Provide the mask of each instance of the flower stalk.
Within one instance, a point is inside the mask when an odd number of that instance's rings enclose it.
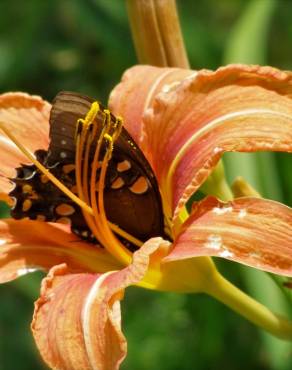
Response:
[[[141,64],[151,64],[157,66],[165,66],[172,67],[189,68],[189,64],[183,40],[178,17],[175,0],[127,0],[128,13],[132,31],[135,46],[138,59]]]
[[[232,309],[256,325],[264,329],[268,332],[279,338],[287,340],[292,340],[292,322],[274,313],[266,307],[249,296],[236,287],[222,276],[222,275],[218,273],[213,275],[213,279],[211,279],[211,283],[206,286],[206,292]]]
[[[220,199],[224,201],[229,201],[233,199],[233,195],[231,190],[226,180],[224,166],[222,160],[220,160],[215,168],[212,173],[201,187],[201,191],[206,194],[213,195]]]
[[[258,198],[261,198],[261,196],[246,180],[242,177],[237,177],[234,181],[232,185],[232,191],[235,198],[240,197],[246,196],[250,196]]]

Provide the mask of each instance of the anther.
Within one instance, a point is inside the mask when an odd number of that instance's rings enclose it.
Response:
[[[103,111],[104,115],[104,123],[106,130],[106,132],[110,132],[110,131],[112,127],[113,121],[112,123],[111,115],[110,111],[108,109],[104,109]]]
[[[113,140],[115,141],[118,137],[120,134],[122,130],[123,123],[123,119],[121,117],[117,117],[116,119],[115,126],[115,130],[113,134]]]
[[[104,138],[109,142],[113,142],[113,137],[106,133],[105,135],[104,133]]]
[[[84,120],[84,124],[87,126],[88,126],[93,123],[100,109],[99,104],[96,100],[95,102],[93,102],[89,111],[86,115],[86,116]]]

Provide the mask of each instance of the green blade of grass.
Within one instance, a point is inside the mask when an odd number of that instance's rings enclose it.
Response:
[[[226,44],[224,63],[235,63],[262,64],[266,64],[267,44],[270,23],[277,4],[276,0],[251,0],[248,4],[245,10],[235,25]],[[280,201],[283,199],[275,158],[273,153],[240,154],[236,153],[230,153],[225,159],[227,170],[227,176],[231,181],[237,176],[241,175],[264,196],[270,198]]]
[[[233,63],[266,64],[266,59],[267,43],[271,20],[277,4],[276,0],[251,0],[247,5],[244,11],[230,34],[230,37],[226,45],[224,63]],[[273,199],[281,201],[283,198],[275,157],[273,153],[263,153],[249,154],[231,153],[224,158],[228,178],[232,180],[235,176],[241,175],[248,181],[264,196]],[[242,273],[248,290],[254,297],[275,311],[288,315],[291,309],[269,276],[262,272],[251,269],[243,268]],[[269,356],[268,360],[274,370],[287,370],[289,365],[288,355],[291,350],[291,344],[280,341],[266,333],[261,332],[262,341]]]

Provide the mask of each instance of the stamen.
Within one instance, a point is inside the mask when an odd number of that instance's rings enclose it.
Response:
[[[84,119],[78,119],[77,122],[75,134],[75,142],[77,137],[77,136],[84,128],[87,130],[89,126],[93,123],[100,109],[99,103],[95,101],[96,102],[93,102],[89,111]]]
[[[105,212],[104,206],[103,189],[105,181],[105,177],[108,163],[111,158],[113,147],[113,140],[112,136],[109,142],[110,144],[107,151],[102,164],[99,183],[98,200],[99,214],[103,227],[104,231],[107,236],[107,238],[110,242],[108,248],[111,254],[116,255],[118,254],[123,256],[123,258],[129,261],[129,257],[132,255],[124,245],[117,239],[109,228]]]
[[[84,137],[85,139],[83,127],[76,139],[76,156],[75,160],[76,166],[76,173],[75,171],[77,188],[79,197],[84,201],[87,195],[86,202],[89,203],[88,194],[87,189],[86,191],[87,186],[83,187],[82,180],[82,158],[84,143]],[[96,238],[104,245],[105,241],[102,234],[99,229],[98,224],[94,223],[96,218],[94,212],[93,210],[91,215],[90,215],[83,211],[83,215],[88,225]],[[84,170],[85,171],[85,175],[89,175],[87,174],[88,168],[87,163]],[[84,183],[87,184],[87,177],[84,176]]]
[[[92,164],[92,169],[90,182],[90,186],[91,204],[93,209],[95,222],[99,224],[103,235],[105,236],[106,242],[104,245],[108,251],[122,262],[128,264],[131,262],[131,254],[118,240],[111,231],[109,227],[109,223],[105,216],[105,212],[103,208],[97,206],[96,193],[96,173],[98,165],[99,156],[102,144],[105,138],[108,140],[111,145],[109,147],[112,153],[113,146],[112,145],[112,137],[108,133],[111,128],[111,123],[109,113],[108,111],[105,111],[105,124],[103,128],[99,137]],[[110,158],[108,154],[108,148],[102,163],[100,176],[98,185],[99,197],[103,198],[104,183],[107,164]]]
[[[88,186],[89,155],[91,146],[96,135],[97,129],[96,120],[92,123],[86,116],[84,120],[78,120],[84,127],[78,129],[76,140],[76,181],[79,197],[84,201],[92,206],[93,215],[84,215],[85,218],[93,234],[104,246],[110,253],[123,263],[128,264],[131,262],[132,256],[131,252],[117,239],[112,230],[118,234],[121,235],[136,245],[141,246],[143,243],[126,233],[117,226],[112,224],[107,220],[104,207],[103,196],[105,177],[108,163],[111,158],[114,142],[118,137],[121,131],[122,125],[122,121],[120,118],[115,121],[111,120],[111,113],[106,109],[102,111],[103,121],[101,131],[98,138],[93,160],[91,165],[90,192]],[[104,143],[106,152],[102,161],[98,186],[98,203],[96,197],[96,182],[97,170],[100,166],[100,155],[101,149]],[[89,134],[87,130],[89,126],[93,129]],[[95,119],[93,114],[90,119]]]
[[[87,126],[91,125],[94,121],[97,115],[100,110],[100,107],[98,102],[96,101],[91,104],[91,107],[84,120],[85,125]]]

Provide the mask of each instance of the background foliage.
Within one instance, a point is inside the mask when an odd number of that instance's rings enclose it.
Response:
[[[118,0],[52,0],[48,1],[32,0],[0,0],[0,92],[19,90],[41,95],[50,101],[58,91],[68,89],[91,95],[105,102],[112,87],[118,82],[123,71],[136,62],[128,24],[124,1]],[[184,370],[226,369],[291,370],[292,356],[291,344],[282,342],[258,330],[243,319],[220,304],[206,296],[159,294],[130,288],[123,303],[124,327],[129,343],[129,355],[122,367],[123,370],[147,370],[151,369]],[[229,62],[240,62],[270,64],[283,69],[292,69],[291,51],[292,33],[292,2],[288,0],[208,0],[202,1],[178,0],[178,6],[189,57],[193,68],[214,68]],[[30,334],[29,325],[33,308],[33,301],[38,295],[41,273],[0,287],[0,370],[40,370],[46,368],[41,363]],[[239,171],[267,197],[292,205],[292,185],[291,157],[285,154],[265,155],[239,155],[225,158],[230,182]],[[236,284],[276,310],[288,314],[291,310],[269,277],[265,274],[228,262],[218,261],[219,269]],[[2,216],[6,212],[2,207]]]

